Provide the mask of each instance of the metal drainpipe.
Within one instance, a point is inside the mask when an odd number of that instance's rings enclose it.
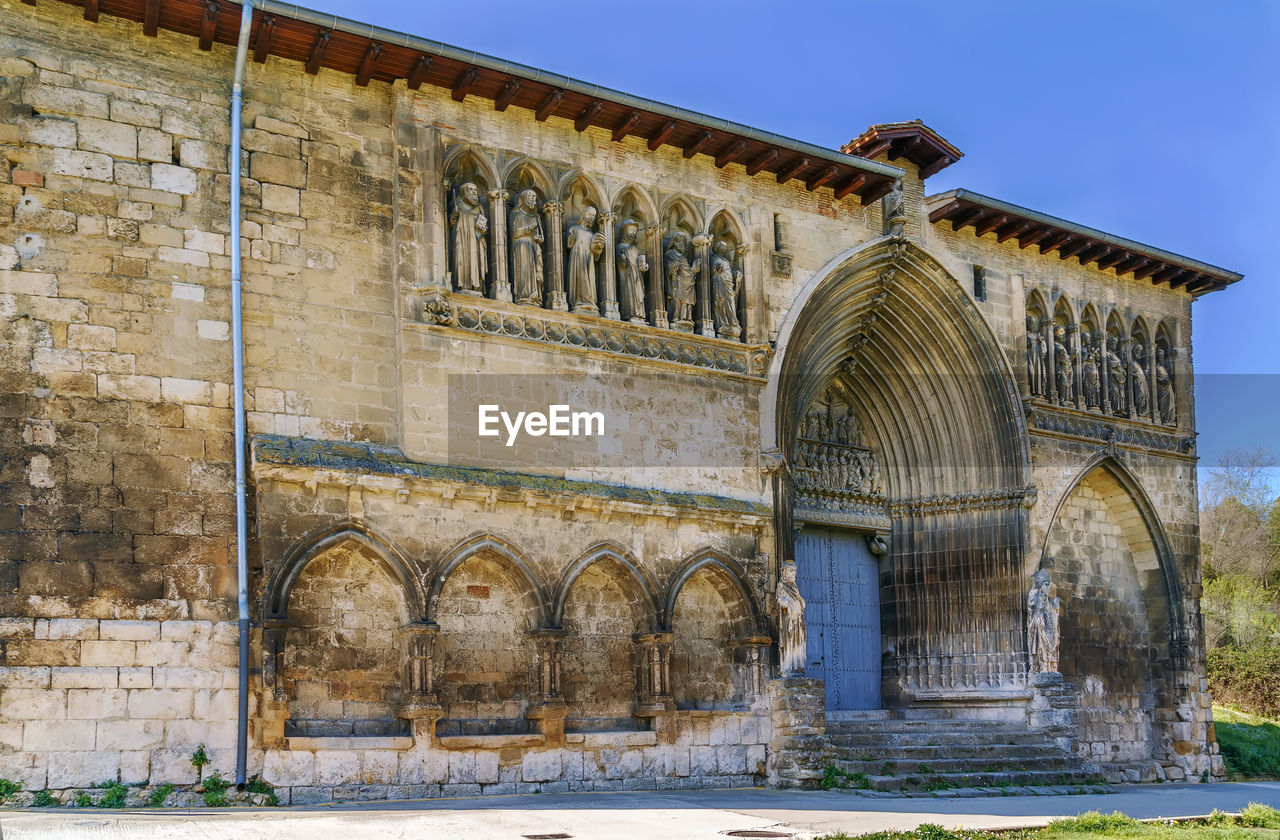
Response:
[[[236,510],[238,630],[239,634],[239,679],[237,725],[236,787],[242,791],[246,784],[248,725],[250,630],[248,598],[246,483],[246,422],[244,400],[244,374],[241,292],[241,230],[242,226],[241,185],[242,87],[253,14],[253,0],[242,0],[242,11],[231,97],[230,116],[230,188],[231,290]]]

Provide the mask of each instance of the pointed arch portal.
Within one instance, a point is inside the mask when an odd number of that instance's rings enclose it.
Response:
[[[766,400],[765,437],[775,439],[790,468],[777,486],[780,533],[797,537],[782,549],[799,562],[798,576],[835,594],[809,612],[810,654],[815,653],[814,633],[826,639],[820,671],[838,687],[828,686],[829,709],[878,706],[879,694],[905,702],[1022,693],[1026,682],[1023,606],[1024,504],[1030,494],[1030,461],[1025,423],[1014,376],[992,330],[958,282],[930,254],[905,240],[884,238],[857,247],[817,274],[802,290],[780,333]],[[881,558],[870,556],[865,536],[887,537]]]

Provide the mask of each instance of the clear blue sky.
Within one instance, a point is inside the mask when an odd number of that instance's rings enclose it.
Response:
[[[1200,454],[1209,463],[1222,448],[1261,444],[1280,454],[1280,286],[1277,282],[1280,186],[1280,2],[1253,0],[1226,2],[1075,0],[1019,2],[670,2],[422,2],[418,0],[304,0],[304,5],[520,62],[834,148],[874,123],[921,118],[966,153],[966,158],[928,181],[930,193],[963,187],[1245,273],[1245,281],[1194,304],[1194,361],[1200,381]]]

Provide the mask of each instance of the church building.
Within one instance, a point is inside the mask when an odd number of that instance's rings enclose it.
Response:
[[[972,191],[928,186],[963,153],[922,121],[875,124],[833,150],[429,40],[266,0],[5,0],[0,40],[0,775],[33,790],[196,782],[192,753],[203,744],[214,770],[237,783],[260,775],[286,803],[524,792],[814,785],[833,767],[867,787],[911,793],[962,787],[1066,787],[1222,777],[1204,669],[1191,303],[1242,278],[1235,272]]]

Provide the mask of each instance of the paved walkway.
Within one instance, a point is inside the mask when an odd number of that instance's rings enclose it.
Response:
[[[1130,786],[1110,795],[909,799],[872,799],[833,792],[793,792],[762,789],[668,793],[598,793],[488,797],[253,810],[104,812],[97,810],[51,810],[0,811],[0,836],[5,840],[255,840],[416,840],[423,837],[450,840],[521,840],[538,835],[566,840],[623,840],[627,838],[663,840],[722,840],[728,831],[769,830],[801,840],[837,830],[852,834],[913,827],[922,823],[988,828],[1042,825],[1057,816],[1070,816],[1086,810],[1121,811],[1139,818],[1202,815],[1216,808],[1232,812],[1253,801],[1280,807],[1280,783]]]

